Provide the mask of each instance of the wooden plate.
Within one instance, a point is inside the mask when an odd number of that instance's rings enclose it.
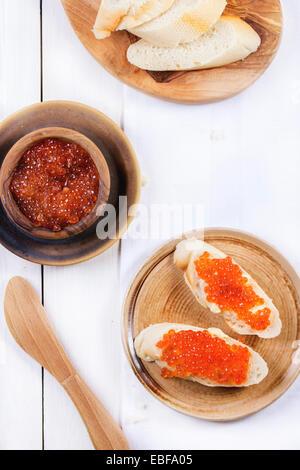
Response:
[[[234,96],[252,85],[265,71],[273,59],[279,46],[282,27],[282,16],[280,0],[229,0],[226,13],[239,16],[251,24],[261,37],[262,43],[258,51],[250,56],[245,60],[224,67],[207,70],[168,74],[168,81],[163,83],[158,82],[147,72],[137,68],[129,63],[126,58],[126,52],[130,42],[130,36],[124,31],[115,33],[105,40],[96,40],[91,30],[93,26],[101,0],[62,0],[63,5],[73,27],[80,40],[97,61],[111,73],[125,83],[152,96],[180,103],[195,104],[213,102]]]
[[[13,222],[0,203],[0,243],[16,255],[33,262],[48,265],[66,265],[78,263],[94,257],[105,251],[121,237],[133,219],[133,215],[129,216],[126,205],[119,206],[119,197],[127,196],[128,207],[139,202],[141,185],[140,170],[134,150],[124,133],[111,119],[95,109],[79,103],[64,101],[50,101],[30,106],[14,114],[0,124],[0,172],[2,163],[9,150],[19,139],[37,129],[52,127],[61,127],[75,130],[90,139],[101,151],[108,167],[110,180],[110,190],[107,202],[115,207],[117,217],[115,238],[102,240],[97,237],[96,227],[100,217],[90,226],[83,231],[66,239],[45,239],[26,232]]]
[[[134,373],[147,390],[164,403],[180,412],[196,417],[218,421],[234,420],[254,413],[269,405],[283,394],[298,376],[300,369],[300,280],[290,264],[273,248],[258,238],[242,232],[224,229],[210,229],[205,231],[205,240],[234,258],[247,271],[253,276],[272,299],[280,312],[283,326],[280,336],[273,339],[261,339],[255,336],[245,336],[245,342],[263,356],[269,367],[269,374],[260,384],[244,388],[227,388],[217,387],[213,388],[175,378],[171,379],[163,379],[160,374],[160,368],[155,364],[142,361],[136,356],[133,345],[133,340],[140,331],[151,324],[163,322],[173,322],[189,324],[206,328],[212,326],[221,328],[225,333],[237,339],[240,335],[233,332],[220,317],[212,314],[197,302],[184,281],[182,272],[173,265],[173,252],[179,240],[171,241],[159,249],[147,260],[134,279],[125,300],[123,314],[123,338],[126,352]]]

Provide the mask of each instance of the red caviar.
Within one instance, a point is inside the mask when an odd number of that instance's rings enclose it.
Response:
[[[256,307],[264,304],[264,299],[259,297],[248,283],[248,279],[243,274],[243,272],[237,264],[233,263],[232,258],[228,256],[222,259],[211,259],[208,252],[204,252],[194,263],[198,276],[207,284],[204,289],[207,296],[206,298],[208,302],[214,303],[219,307],[221,311],[231,311],[235,312],[238,318],[246,323],[252,328],[259,331],[264,330],[270,325],[270,308],[265,308],[255,312],[251,311]]]
[[[161,375],[165,378],[178,377],[185,378],[191,375],[197,377],[205,378],[222,385],[241,385],[246,382],[249,368],[250,353],[248,349],[241,345],[229,345],[222,339],[212,335],[206,330],[201,331],[183,330],[177,332],[170,330],[156,346],[162,350],[160,360],[167,363],[171,370],[166,367],[162,368]]]
[[[99,173],[90,155],[78,144],[54,138],[49,138],[34,145],[25,152],[21,158],[17,167],[14,172],[10,185],[11,192],[21,212],[33,223],[37,226],[47,228],[53,231],[59,231],[67,225],[76,223],[89,214],[94,207],[98,198],[99,186]]]

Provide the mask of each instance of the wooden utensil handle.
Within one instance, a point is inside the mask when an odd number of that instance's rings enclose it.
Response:
[[[130,448],[125,436],[122,431],[112,419],[107,411],[92,392],[87,385],[79,375],[75,374],[66,379],[62,384],[77,408],[86,426],[94,446],[96,450],[129,450]]]

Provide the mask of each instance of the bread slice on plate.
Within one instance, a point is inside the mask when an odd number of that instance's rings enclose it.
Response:
[[[181,43],[190,42],[197,39],[201,34],[207,31],[218,21],[226,6],[226,0],[175,0],[172,6],[163,14],[151,21],[134,28],[130,29],[130,32],[152,44],[162,47],[174,47]]]
[[[93,31],[97,39],[103,39],[110,36],[110,33],[118,29],[127,29],[138,26],[155,18],[163,13],[172,6],[174,0],[102,0],[100,6],[96,19]]]
[[[178,377],[212,387],[244,387],[257,384],[263,380],[268,374],[268,366],[261,356],[251,348],[239,342],[224,334],[220,329],[214,328],[205,329],[188,325],[172,323],[162,323],[148,326],[137,336],[134,342],[136,353],[142,360],[156,363],[161,369],[162,376],[166,378],[173,377]]]
[[[280,334],[282,325],[278,311],[272,301],[251,276],[229,256],[213,246],[200,240],[190,239],[178,243],[174,256],[174,261],[177,267],[185,271],[185,281],[200,304],[209,309],[215,314],[222,315],[227,324],[237,333],[245,335],[256,335],[262,338],[273,338]]]
[[[233,16],[223,15],[213,28],[206,33],[202,34],[197,40],[173,47],[160,47],[152,45],[144,40],[141,40],[133,44],[128,48],[127,57],[130,63],[142,69],[153,71],[171,71],[182,70],[205,69],[223,66],[244,59],[249,55],[257,50],[261,41],[259,36],[256,32],[249,24],[237,17]]]

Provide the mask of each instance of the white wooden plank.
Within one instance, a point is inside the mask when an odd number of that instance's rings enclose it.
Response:
[[[238,228],[252,232],[277,246],[296,268],[300,269],[299,248],[300,226],[299,221],[300,201],[298,178],[300,167],[298,155],[300,142],[299,128],[300,114],[300,64],[296,57],[300,46],[300,36],[297,24],[300,18],[300,8],[298,0],[291,0],[283,4],[286,26],[280,51],[272,66],[254,86],[242,94],[230,100],[210,105],[190,107],[164,103],[128,89],[125,96],[124,113],[125,130],[137,150],[148,184],[143,193],[143,201],[148,208],[152,203],[171,201],[179,195],[183,203],[200,203],[204,204],[204,221],[206,226],[220,226]],[[125,359],[122,377],[123,402],[122,409],[122,423],[133,447],[140,449],[247,449],[287,449],[300,448],[299,430],[300,406],[299,400],[300,384],[299,379],[282,398],[265,410],[249,418],[233,423],[211,423],[186,417],[169,409],[150,396],[137,381]],[[149,253],[159,244],[158,240],[129,240],[122,241],[121,274],[122,290],[123,294],[137,268]]]
[[[62,268],[45,268],[44,284],[45,288],[45,306],[61,340],[77,368],[96,394],[103,402],[117,420],[119,416],[120,394],[120,355],[121,343],[119,330],[118,277],[118,244],[111,249],[95,259],[80,265]],[[43,0],[44,95],[44,100],[63,99],[79,101],[95,107],[108,115],[118,123],[121,119],[122,107],[122,85],[103,70],[82,46],[72,29],[64,13],[60,2]],[[64,392],[54,381],[46,372],[45,377],[45,449],[91,449],[92,447],[86,431],[77,412]]]
[[[120,122],[122,113],[122,93],[123,87],[121,83],[102,68],[86,50],[77,37],[70,24],[60,1],[43,0],[43,45],[44,61],[43,65],[44,79],[44,100],[56,99],[78,101],[95,107],[118,123]]]
[[[8,281],[12,276],[21,275],[28,279],[40,293],[41,286],[41,267],[19,259],[1,246],[0,249],[0,296],[1,300],[0,333],[1,354],[0,361],[0,449],[4,450],[15,449],[42,449],[42,390],[41,367],[22,351],[12,338],[5,322],[3,308],[3,300],[5,288]],[[1,0],[0,5],[0,119],[4,118],[13,112],[40,99],[40,0],[28,0],[24,2],[17,0]]]

